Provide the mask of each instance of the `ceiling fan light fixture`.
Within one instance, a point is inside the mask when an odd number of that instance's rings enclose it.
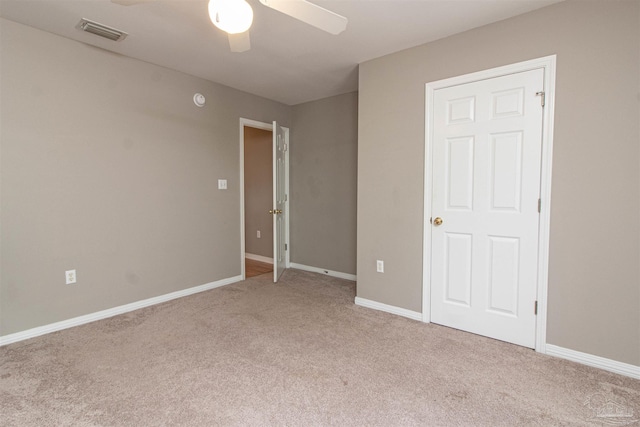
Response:
[[[250,5],[244,0],[210,0],[208,6],[209,15],[213,24],[220,29],[230,34],[244,33],[250,28],[253,20],[253,11]]]

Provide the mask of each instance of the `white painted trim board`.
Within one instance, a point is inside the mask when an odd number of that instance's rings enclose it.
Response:
[[[577,351],[550,344],[546,344],[546,354],[552,356],[564,359],[611,372],[637,379],[640,379],[640,366],[633,365]]]
[[[53,323],[0,337],[0,346],[6,345],[16,342],[25,340],[46,334],[93,322],[165,302],[238,282],[242,280],[242,276],[236,276],[230,278],[224,279],[198,286],[131,303],[85,315]]]
[[[245,253],[245,258],[265,263],[272,264],[273,264],[273,258],[271,258],[255,254]]]
[[[564,359],[577,363],[600,369],[636,379],[640,379],[640,366],[633,365],[577,351],[550,344],[545,345],[547,355]],[[422,321],[422,313],[409,310],[362,298],[356,297],[354,301],[356,305],[389,313],[409,318],[418,321]]]
[[[413,320],[422,321],[422,313],[378,302],[359,297],[355,297],[355,301],[354,301],[356,305],[381,311],[397,315],[408,318]]]
[[[352,274],[339,272],[331,270],[315,267],[305,265],[296,263],[290,263],[290,268],[302,270],[316,273],[325,274],[334,277],[352,281],[357,281],[357,276]]]
[[[73,327],[122,314],[153,305],[238,282],[242,280],[240,275],[230,278],[163,295],[74,318],[34,328],[24,331],[0,337],[0,346],[2,346]],[[640,366],[633,365],[560,347],[555,345],[546,344],[546,354],[633,378],[640,379]],[[409,318],[418,321],[422,321],[422,313],[417,312],[358,297],[355,297],[355,304],[361,306]],[[291,267],[304,270],[329,274],[317,268],[296,264]],[[355,276],[342,273],[336,273],[345,276]]]

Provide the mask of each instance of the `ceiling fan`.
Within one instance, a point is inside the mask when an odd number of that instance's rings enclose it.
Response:
[[[249,29],[253,20],[253,11],[250,5],[244,0],[209,0],[208,9],[210,18],[214,25],[228,34],[229,45],[232,52],[243,52],[250,49],[250,40]],[[306,0],[259,0],[261,4],[322,30],[334,35],[339,34],[345,30],[348,22],[347,18],[317,5]],[[125,6],[129,6],[156,0],[110,0],[114,3]]]

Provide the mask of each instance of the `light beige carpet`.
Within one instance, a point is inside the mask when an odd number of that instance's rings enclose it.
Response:
[[[606,425],[596,410],[605,410],[607,402],[625,409],[627,422],[640,417],[640,381],[543,355],[516,346],[435,325],[430,325],[353,305],[356,284],[322,275],[289,269],[279,284],[272,284],[268,274],[242,282],[101,321],[55,333],[0,348],[0,426],[210,426],[243,425],[312,426],[316,425],[429,426],[567,426]]]

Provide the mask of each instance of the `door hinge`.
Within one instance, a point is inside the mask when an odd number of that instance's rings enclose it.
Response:
[[[284,200],[285,202],[288,201],[288,196],[286,193],[284,196]]]
[[[544,91],[539,91],[541,92],[536,92],[536,96],[540,96],[541,98],[541,106],[544,107],[545,105],[545,99],[546,95]]]
[[[538,301],[535,301],[534,306],[534,315],[537,315],[538,313]]]
[[[286,152],[288,150],[288,146],[285,142],[285,144],[283,144],[283,152]]]
[[[284,246],[284,250],[287,251],[288,249],[288,244],[285,243]]]
[[[541,213],[541,200],[539,197],[538,202],[538,212]]]

